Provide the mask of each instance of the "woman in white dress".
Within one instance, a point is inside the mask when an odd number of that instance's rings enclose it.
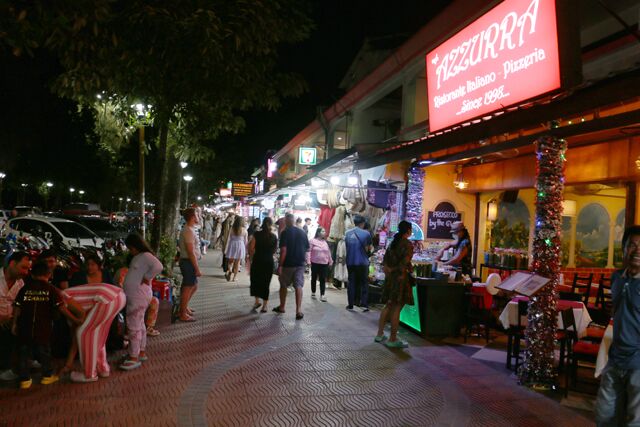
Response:
[[[247,230],[244,225],[244,218],[240,216],[236,216],[235,220],[232,227],[225,251],[226,256],[228,260],[228,264],[229,268],[225,274],[227,281],[231,280],[236,281],[236,278],[240,263],[246,256],[246,251],[248,236]],[[233,280],[231,278],[233,274]]]

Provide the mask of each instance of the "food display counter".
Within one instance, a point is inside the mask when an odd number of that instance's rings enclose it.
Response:
[[[401,312],[400,320],[403,325],[424,337],[457,336],[464,322],[465,310],[465,292],[471,287],[461,282],[450,282],[445,278],[417,278],[416,285],[413,289],[415,305],[411,306],[405,306]]]

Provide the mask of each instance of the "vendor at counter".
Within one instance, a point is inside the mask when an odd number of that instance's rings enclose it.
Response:
[[[462,274],[472,275],[472,249],[470,235],[463,222],[457,221],[451,224],[451,233],[455,239],[454,242],[442,248],[438,253],[436,257],[436,261],[441,261],[445,252],[453,248],[455,251],[453,257],[442,263],[444,264],[459,268]]]

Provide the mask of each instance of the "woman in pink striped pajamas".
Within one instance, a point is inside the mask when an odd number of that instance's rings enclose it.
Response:
[[[161,262],[153,255],[151,250],[142,237],[136,234],[130,234],[124,242],[133,257],[124,281],[124,291],[127,297],[126,316],[127,329],[129,340],[128,358],[119,367],[124,370],[132,370],[140,367],[142,361],[148,360],[145,353],[147,336],[145,322],[145,314],[152,298],[151,282],[155,276],[162,272],[163,267]]]
[[[108,377],[110,373],[110,368],[107,361],[105,344],[107,339],[112,321],[125,306],[126,298],[121,288],[107,284],[87,284],[69,288],[63,291],[63,295],[67,304],[76,303],[87,313],[85,320],[75,331],[74,342],[67,363],[67,369],[72,365],[77,347],[79,350],[81,363],[83,367],[83,372],[72,371],[70,377],[73,382],[94,382],[100,377]]]

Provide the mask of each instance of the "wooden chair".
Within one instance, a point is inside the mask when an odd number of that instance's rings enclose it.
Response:
[[[577,374],[578,362],[583,361],[596,364],[599,348],[599,344],[578,340],[577,331],[574,314],[572,309],[566,309],[561,312],[563,327],[563,331],[567,340],[567,362],[568,372],[565,372],[565,396],[568,395],[570,381],[575,388],[577,381]]]
[[[590,293],[591,285],[593,277],[593,273],[589,273],[588,275],[581,276],[577,271],[573,278],[572,287],[572,292],[579,294],[583,296],[585,305],[588,304]]]
[[[466,343],[469,335],[470,335],[473,328],[479,329],[480,326],[484,327],[484,334],[487,345],[489,343],[490,333],[490,327],[489,327],[491,311],[484,306],[484,297],[480,294],[472,292],[465,292],[466,302],[466,326],[464,336],[464,342]]]
[[[528,313],[528,301],[518,301],[518,312],[517,325],[511,325],[507,331],[508,340],[507,347],[507,358],[506,367],[511,370],[511,359],[515,357],[515,369],[517,372],[520,362],[520,342],[524,337],[525,326],[522,325],[522,317],[526,317]]]
[[[612,296],[611,294],[612,280],[611,276],[605,276],[605,274],[602,274],[599,280],[599,287],[597,295],[595,304],[596,308],[599,308],[610,312],[612,307]]]

